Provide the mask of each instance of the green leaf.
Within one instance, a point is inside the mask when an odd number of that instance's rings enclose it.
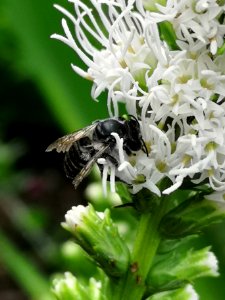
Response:
[[[167,213],[163,218],[160,224],[160,230],[162,234],[166,237],[171,239],[176,238],[182,237],[188,235],[199,233],[203,228],[213,223],[219,222],[223,220],[225,216],[225,201],[210,200],[210,195],[207,195],[207,200],[202,193],[197,193],[196,195],[189,199],[183,202],[179,205]]]

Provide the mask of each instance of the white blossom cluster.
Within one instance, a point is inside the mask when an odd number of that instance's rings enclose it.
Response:
[[[224,1],[208,0],[196,0],[192,1],[188,0],[179,0],[175,1],[166,1],[165,6],[156,4],[158,11],[151,14],[154,21],[158,22],[167,21],[171,22],[176,34],[178,40],[177,42],[180,48],[193,52],[209,48],[209,51],[214,55],[217,53],[217,48],[222,46],[224,42],[225,25],[220,23],[220,17],[224,11]]]
[[[74,14],[57,5],[55,7],[67,17],[61,21],[64,31],[63,35],[55,34],[51,37],[61,40],[75,50],[87,67],[86,71],[72,64],[74,71],[85,78],[93,81],[92,95],[95,100],[103,91],[107,91],[107,103],[110,116],[118,116],[120,112],[120,102],[125,103],[127,112],[137,117],[140,121],[143,138],[149,151],[148,157],[143,151],[139,151],[135,157],[128,157],[123,150],[123,139],[114,133],[117,142],[119,166],[117,170],[106,161],[101,158],[100,162],[111,175],[111,189],[113,190],[115,175],[132,185],[134,193],[145,187],[158,195],[162,193],[168,194],[180,187],[186,178],[197,184],[206,182],[217,192],[225,194],[225,53],[218,48],[224,46],[225,24],[225,8],[224,1],[214,0],[171,0],[165,1],[165,6],[155,3],[156,11],[151,11],[146,8],[141,0],[90,0],[87,4],[79,0],[68,0],[74,4]],[[177,49],[171,49],[164,40],[160,37],[158,23],[165,21],[170,24],[176,37]],[[162,191],[159,188],[159,182],[165,178],[170,178],[171,186]],[[104,182],[108,178],[104,172]]]

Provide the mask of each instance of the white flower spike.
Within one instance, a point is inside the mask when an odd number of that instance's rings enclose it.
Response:
[[[139,151],[132,156],[125,155],[123,148],[123,140],[114,134],[117,143],[118,169],[106,160],[100,158],[98,162],[103,164],[103,185],[106,193],[106,183],[109,173],[111,190],[115,192],[115,178],[118,177],[131,186],[134,194],[143,188],[147,188],[158,195],[162,193],[168,194],[181,187],[186,179],[196,184],[207,183],[214,191],[225,192],[225,89],[224,54],[217,56],[217,50],[224,44],[225,24],[220,18],[225,6],[214,0],[205,0],[197,1],[187,0],[167,1],[165,6],[157,4],[154,12],[145,10],[140,0],[117,1],[105,0],[92,0],[85,4],[79,0],[71,0],[74,7],[74,15],[60,6],[54,6],[66,16],[62,21],[64,36],[56,34],[52,36],[70,46],[80,57],[87,66],[87,70],[82,70],[76,66],[72,65],[75,72],[93,82],[92,95],[95,100],[104,90],[108,93],[107,104],[110,116],[118,116],[120,112],[119,102],[125,103],[126,111],[139,119],[143,138],[149,151],[148,157],[143,151]],[[160,37],[158,29],[158,23],[164,21],[170,22],[175,32],[177,45],[180,49],[172,50]],[[159,190],[159,184],[166,177],[172,182],[165,190]]]

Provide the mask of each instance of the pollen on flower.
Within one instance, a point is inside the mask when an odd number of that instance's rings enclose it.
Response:
[[[176,93],[175,95],[171,97],[171,105],[176,105],[177,104],[179,100],[179,97]]]
[[[131,182],[134,184],[139,184],[147,182],[146,181],[146,176],[143,174],[138,174],[136,178]]]
[[[215,151],[218,146],[217,143],[216,143],[212,141],[213,142],[208,142],[210,143],[206,144],[205,149],[206,152]]]
[[[189,75],[183,75],[179,77],[178,76],[177,82],[178,80],[178,83],[182,84],[186,84],[192,77]]]
[[[200,83],[202,87],[207,89],[210,90],[214,90],[215,88],[214,84],[211,83],[211,85],[206,78],[202,78],[200,81]]]
[[[214,176],[215,172],[216,171],[212,168],[208,170],[207,173],[209,177],[210,177]]]
[[[182,162],[184,166],[187,166],[191,161],[192,157],[190,155],[186,154],[185,154],[182,159]]]
[[[156,163],[156,167],[159,171],[163,173],[166,172],[167,166],[167,164],[163,161],[157,161]]]
[[[127,68],[127,65],[124,59],[123,59],[119,61],[119,65],[120,64],[122,68],[125,68],[123,69]]]
[[[149,141],[145,141],[145,145],[148,152],[149,154],[151,151],[151,142]]]

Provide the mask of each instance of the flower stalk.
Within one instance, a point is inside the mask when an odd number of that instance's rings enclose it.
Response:
[[[159,205],[158,210],[153,213],[144,213],[140,216],[140,220],[138,226],[137,233],[133,247],[133,250],[131,256],[131,264],[126,277],[123,284],[123,288],[122,293],[118,299],[124,300],[129,299],[133,300],[142,298],[146,290],[146,278],[155,258],[157,251],[159,245],[161,240],[161,236],[159,230],[159,224],[162,218],[166,211],[167,206],[166,197],[163,197],[160,201]],[[131,294],[130,290],[131,285],[133,288]]]

